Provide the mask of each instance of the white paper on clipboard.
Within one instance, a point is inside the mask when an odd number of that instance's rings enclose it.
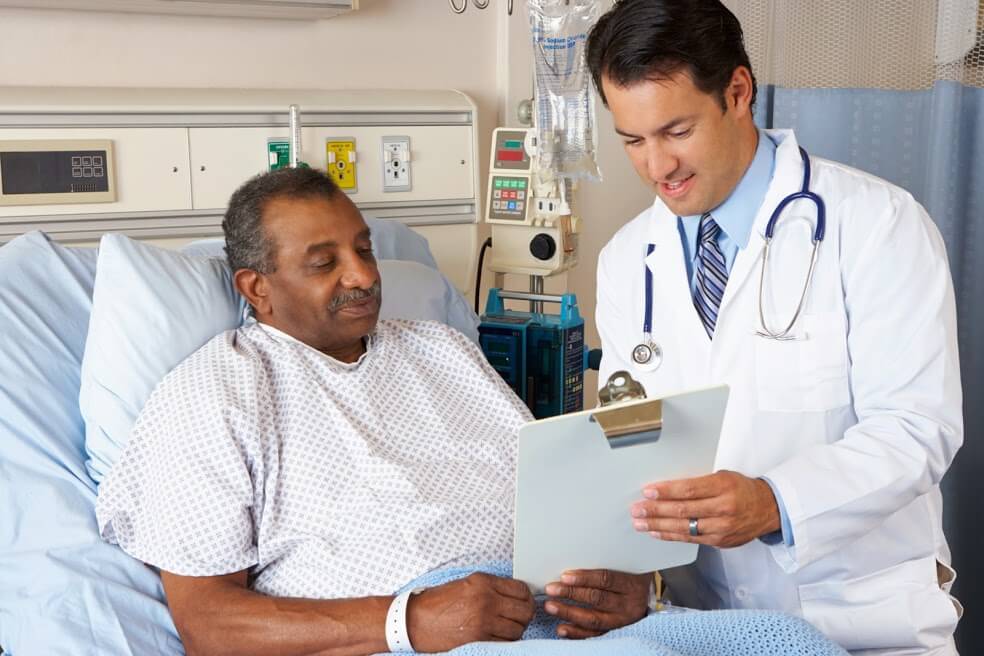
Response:
[[[633,529],[630,506],[641,498],[642,487],[649,482],[701,476],[712,472],[729,391],[725,385],[656,399],[634,401],[529,423],[520,429],[517,479],[513,577],[528,583],[536,594],[567,569],[611,569],[635,574],[692,563],[697,558],[697,544],[661,541]],[[621,411],[625,426],[636,424],[637,430],[611,431],[612,420],[604,414]],[[662,426],[657,430],[650,429],[658,419]],[[620,434],[610,440],[606,432]]]

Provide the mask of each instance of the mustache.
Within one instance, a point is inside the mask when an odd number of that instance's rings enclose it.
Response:
[[[381,292],[381,283],[377,281],[367,289],[356,289],[340,294],[332,299],[328,309],[333,312],[341,308],[350,303],[363,300],[367,298],[372,298],[379,299]]]

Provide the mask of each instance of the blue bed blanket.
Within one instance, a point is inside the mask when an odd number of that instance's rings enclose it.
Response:
[[[652,614],[633,624],[589,640],[566,640],[556,638],[557,619],[543,611],[542,599],[538,599],[536,614],[520,642],[485,642],[466,644],[447,653],[456,656],[493,656],[523,654],[542,656],[580,654],[602,656],[847,656],[847,651],[831,641],[805,620],[777,611],[743,610],[703,611],[676,609]],[[512,576],[511,564],[494,563],[479,568],[441,570],[426,574],[405,586],[401,591],[416,587],[432,587],[465,577],[476,571],[502,576]]]

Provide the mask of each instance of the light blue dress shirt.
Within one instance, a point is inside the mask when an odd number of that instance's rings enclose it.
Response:
[[[755,217],[763,201],[774,173],[776,145],[768,135],[759,130],[758,146],[752,162],[730,196],[720,205],[711,211],[712,216],[721,230],[718,236],[718,244],[724,256],[727,269],[730,275],[738,251],[747,246]],[[696,288],[696,278],[694,274],[699,226],[701,215],[678,217],[678,228],[682,242],[692,293]]]
[[[776,143],[760,129],[757,150],[750,165],[729,197],[710,213],[719,227],[718,244],[724,256],[729,275],[739,251],[747,246],[756,215],[762,204],[774,173]],[[692,294],[696,288],[695,266],[696,262],[698,233],[701,215],[678,217],[678,230],[681,238]],[[772,490],[779,508],[781,520],[781,530],[761,537],[762,541],[770,545],[782,542],[791,547],[794,543],[792,530],[784,504],[777,488],[768,478],[762,477]]]

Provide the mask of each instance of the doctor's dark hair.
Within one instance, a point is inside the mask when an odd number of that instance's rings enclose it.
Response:
[[[263,227],[262,219],[266,204],[276,198],[312,198],[321,197],[328,200],[334,199],[341,192],[330,176],[318,170],[304,167],[281,169],[255,176],[238,188],[231,197],[222,224],[225,240],[225,250],[228,262],[232,270],[249,269],[266,274],[276,271],[276,240]]]
[[[612,8],[602,16],[590,32],[587,44],[587,61],[595,85],[603,102],[608,106],[602,86],[603,75],[618,87],[627,87],[643,81],[665,79],[682,70],[688,72],[696,87],[704,93],[716,95],[722,107],[726,111],[724,95],[736,67],[743,66],[752,71],[745,47],[741,25],[733,13],[718,0],[618,0]],[[752,108],[757,94],[757,85],[752,74]]]

